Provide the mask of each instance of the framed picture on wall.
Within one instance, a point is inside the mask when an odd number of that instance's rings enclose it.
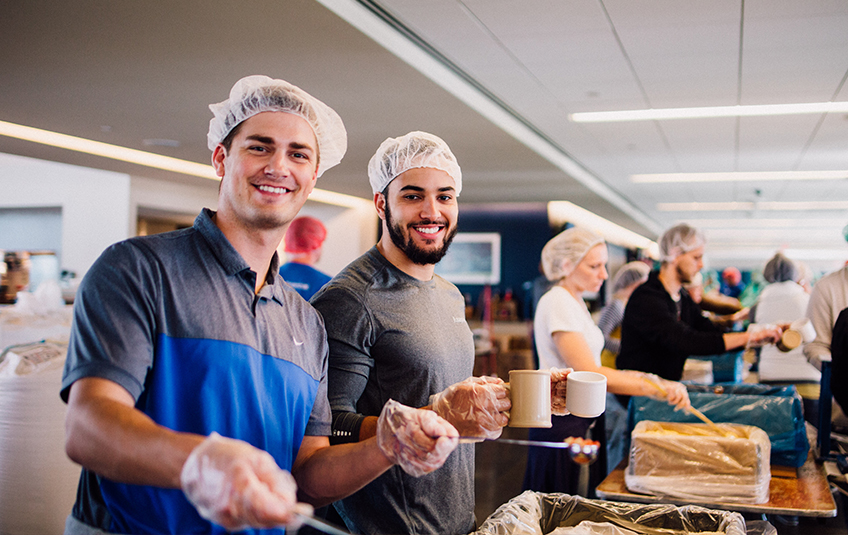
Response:
[[[501,233],[469,233],[457,233],[446,255],[435,267],[435,272],[454,284],[463,284],[496,285],[500,283],[501,269]]]

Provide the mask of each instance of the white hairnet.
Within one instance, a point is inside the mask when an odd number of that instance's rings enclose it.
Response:
[[[542,251],[542,265],[545,276],[550,281],[557,281],[571,274],[576,267],[585,256],[594,246],[605,243],[603,237],[595,232],[584,228],[572,227],[558,234],[546,243]]]
[[[649,276],[650,268],[645,262],[638,261],[634,261],[625,264],[619,268],[612,280],[611,285],[613,295],[614,294],[623,290],[634,284],[645,282]]]
[[[705,245],[705,239],[701,231],[684,223],[673,226],[665,232],[661,238],[659,246],[660,248],[660,257],[661,262],[671,262],[681,255]]]
[[[766,264],[763,271],[763,276],[766,281],[770,283],[793,281],[799,281],[799,272],[794,262],[780,252],[777,252]]]
[[[397,138],[386,138],[369,161],[368,168],[369,180],[374,194],[382,192],[392,180],[404,172],[414,168],[431,168],[441,170],[445,172],[454,179],[456,194],[460,194],[462,186],[462,177],[460,168],[454,155],[446,143],[441,138],[425,132],[415,131]]]
[[[318,176],[328,169],[340,163],[347,149],[347,139],[345,127],[340,117],[333,109],[296,86],[285,81],[261,75],[243,77],[232,88],[228,99],[216,104],[208,105],[214,116],[210,121],[207,143],[210,150],[214,150],[238,124],[258,113],[269,111],[281,111],[301,117],[312,127],[318,144],[319,157]]]

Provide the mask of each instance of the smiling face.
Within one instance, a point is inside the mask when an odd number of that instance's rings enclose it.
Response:
[[[578,292],[595,292],[599,291],[603,283],[608,277],[606,266],[608,258],[608,251],[605,244],[598,244],[591,248],[588,253],[584,256],[573,271],[566,278],[566,283]]]
[[[228,151],[221,143],[215,149],[212,160],[217,173],[222,179],[219,196],[218,217],[247,230],[279,230],[294,219],[314,187],[317,177],[318,148],[314,132],[307,122],[299,116],[283,112],[262,112],[243,121]]]
[[[382,193],[375,196],[378,213],[383,221],[384,233],[389,236],[389,240],[381,239],[381,243],[389,254],[389,260],[396,264],[405,261],[420,265],[434,265],[444,256],[457,230],[458,207],[453,178],[443,171],[430,168],[415,168],[404,172],[393,180],[387,188],[385,198]]]

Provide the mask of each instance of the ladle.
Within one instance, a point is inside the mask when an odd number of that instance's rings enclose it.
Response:
[[[690,405],[685,410],[699,419],[711,427],[715,431],[722,436],[734,438],[736,436],[720,427],[705,415],[701,411]],[[664,396],[668,397],[668,392],[660,385],[654,381],[644,376],[643,379],[655,388]]]
[[[499,438],[492,439],[479,437],[460,436],[458,437],[444,437],[447,438],[457,438],[463,443],[477,443],[482,441],[486,441],[525,446],[564,449],[568,452],[570,460],[578,464],[592,464],[597,458],[601,442],[574,437],[568,437],[563,442],[547,441],[540,441],[519,439]]]
[[[351,533],[324,520],[318,518],[313,515],[309,515],[302,513],[297,513],[302,523],[329,535],[351,535]]]

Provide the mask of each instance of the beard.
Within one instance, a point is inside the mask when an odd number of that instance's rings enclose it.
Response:
[[[676,268],[678,279],[681,284],[686,284],[691,283],[694,275],[690,275],[690,274],[685,272],[681,269],[679,265]]]
[[[403,232],[403,228],[393,220],[388,201],[385,206],[385,211],[386,223],[389,235],[394,245],[399,249],[414,263],[420,265],[428,265],[438,263],[446,254],[451,243],[457,232],[457,227],[450,229],[447,233],[441,246],[436,249],[426,250],[419,247],[409,235],[405,240]],[[422,224],[431,224],[436,222],[430,221],[421,221]]]

